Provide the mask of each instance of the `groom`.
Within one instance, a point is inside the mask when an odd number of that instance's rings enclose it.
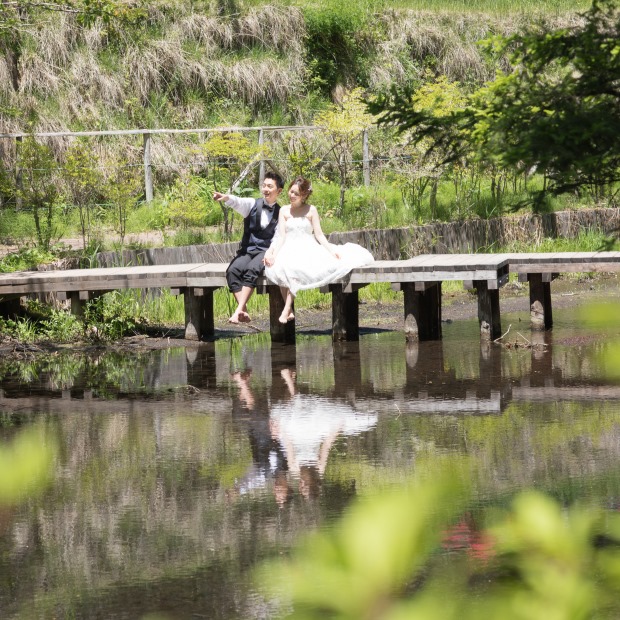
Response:
[[[213,199],[219,202],[223,202],[244,217],[244,233],[236,256],[229,265],[226,274],[228,285],[238,304],[236,310],[229,319],[229,323],[251,322],[247,309],[247,303],[255,289],[258,277],[264,272],[263,256],[270,245],[277,228],[279,212],[278,197],[284,186],[283,179],[277,173],[267,172],[261,187],[262,198],[256,199],[239,197],[218,192],[213,193]]]

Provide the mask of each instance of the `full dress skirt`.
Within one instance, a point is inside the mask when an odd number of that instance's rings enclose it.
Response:
[[[329,244],[340,255],[340,259],[335,258],[328,250],[317,242],[314,236],[311,221],[306,217],[292,217],[286,220],[286,236],[273,265],[265,267],[265,274],[268,279],[280,286],[289,288],[294,296],[298,291],[320,287],[338,280],[355,268],[374,263],[374,258],[370,252],[358,244],[348,243],[341,245]]]

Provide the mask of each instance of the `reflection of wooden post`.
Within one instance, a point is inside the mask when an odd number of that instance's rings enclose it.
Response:
[[[216,365],[215,342],[205,342],[191,348],[186,348],[187,376],[187,384],[199,389],[204,389],[216,386]]]
[[[440,340],[442,336],[441,321],[441,282],[401,283],[400,287],[404,294],[404,328],[407,341],[417,341]]]
[[[278,342],[295,343],[295,321],[294,319],[284,324],[279,323],[279,318],[284,308],[284,301],[279,287],[274,285],[269,285],[267,288],[269,297],[270,317],[270,332],[272,342]]]
[[[351,342],[333,342],[333,349],[334,371],[334,382],[336,394],[348,397],[355,397],[356,393],[359,393],[362,385],[362,378],[360,357],[359,344],[358,340]]]
[[[144,139],[144,165],[145,187],[145,196],[146,202],[151,202],[153,199],[153,184],[151,162],[151,134],[145,133],[143,137]]]

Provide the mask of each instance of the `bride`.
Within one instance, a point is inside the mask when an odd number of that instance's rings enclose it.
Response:
[[[275,237],[264,258],[265,274],[268,279],[280,286],[285,305],[279,321],[285,323],[295,318],[292,310],[294,298],[299,290],[316,288],[338,280],[354,268],[372,263],[375,259],[365,248],[356,244],[333,245],[328,242],[321,228],[319,215],[316,207],[306,202],[313,191],[310,182],[303,177],[297,177],[290,185],[288,193],[290,204],[281,208]]]

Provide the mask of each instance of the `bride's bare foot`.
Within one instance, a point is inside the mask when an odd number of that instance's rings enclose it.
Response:
[[[284,312],[280,315],[279,320],[280,324],[285,324],[287,323],[295,318],[293,312]]]

